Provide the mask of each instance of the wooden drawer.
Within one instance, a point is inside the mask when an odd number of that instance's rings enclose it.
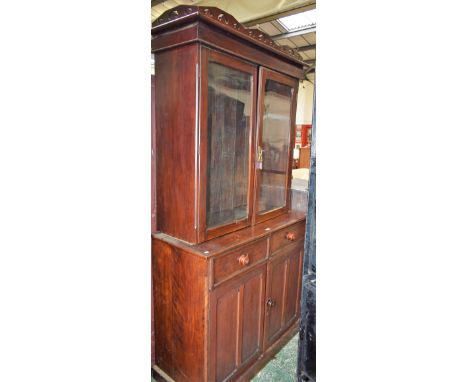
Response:
[[[285,246],[293,242],[297,242],[303,239],[305,235],[305,221],[300,222],[282,229],[278,231],[273,233],[271,237],[270,252],[272,253]]]
[[[267,240],[263,239],[236,249],[213,259],[213,285],[215,286],[231,276],[242,271],[250,268],[257,263],[258,263],[267,257]]]

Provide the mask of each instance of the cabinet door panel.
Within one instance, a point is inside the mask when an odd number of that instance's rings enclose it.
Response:
[[[237,332],[239,321],[238,313],[239,309],[239,288],[234,288],[217,300],[216,313],[217,326],[216,335],[217,360],[216,367],[216,381],[222,381],[234,371],[236,367],[236,351],[238,339]]]
[[[201,79],[201,114],[200,153],[201,166],[200,179],[200,224],[206,240],[246,226],[250,223],[252,214],[253,162],[252,139],[256,113],[255,107],[257,72],[257,67],[230,56],[204,48],[202,52]]]
[[[263,213],[270,210],[286,206],[286,193],[288,170],[289,149],[291,137],[291,112],[293,88],[270,79],[266,79],[265,83],[262,128],[262,163],[260,189],[258,208],[258,213]]]
[[[267,296],[266,319],[266,342],[272,342],[275,337],[281,330],[283,326],[282,320],[283,312],[285,286],[288,257],[282,257],[277,260],[272,261],[268,266],[268,289]]]
[[[242,345],[241,362],[243,363],[247,361],[261,350],[261,339],[262,335],[261,331],[262,327],[263,293],[265,285],[264,284],[264,273],[261,273],[245,283],[243,297],[243,318],[242,341]]]
[[[207,221],[207,227],[211,228],[238,220],[242,220],[248,217],[247,205],[248,189],[250,120],[251,114],[250,106],[251,99],[252,75],[214,62],[209,62],[208,67],[208,132]]]
[[[261,67],[259,87],[257,147],[256,198],[256,220],[262,221],[285,212],[289,209],[289,193],[292,165],[292,147],[294,143],[295,109],[297,86],[297,80]]]
[[[268,264],[266,296],[265,329],[264,348],[265,350],[277,340],[299,316],[299,302],[300,296],[303,253],[303,241],[282,248]]]
[[[230,380],[240,373],[254,360],[259,357],[263,348],[263,329],[266,264],[261,266],[223,283],[214,289],[210,296],[210,317],[209,330],[210,334],[209,365],[209,380],[218,382]]]
[[[301,251],[297,251],[291,254],[289,261],[286,288],[285,293],[286,297],[285,300],[284,317],[285,325],[288,326],[294,319],[298,317],[299,305],[299,296],[300,290],[299,286],[301,270],[300,268],[301,264],[301,260],[302,250]]]

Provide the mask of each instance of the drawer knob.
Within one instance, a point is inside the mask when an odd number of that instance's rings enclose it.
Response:
[[[267,301],[267,305],[269,308],[273,308],[276,304],[276,301],[270,298]]]
[[[296,239],[296,234],[293,232],[288,232],[290,233],[286,233],[285,238],[290,241],[295,241]]]
[[[241,255],[238,259],[239,263],[241,266],[245,266],[249,264],[250,261],[249,256],[248,254],[243,254],[245,255]]]

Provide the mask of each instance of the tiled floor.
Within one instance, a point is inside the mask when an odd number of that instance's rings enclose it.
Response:
[[[298,335],[295,335],[283,348],[250,382],[296,382],[297,354],[298,356]],[[156,382],[153,378],[151,382]]]

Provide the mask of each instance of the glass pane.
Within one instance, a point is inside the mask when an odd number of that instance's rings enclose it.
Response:
[[[249,142],[252,96],[252,75],[215,63],[209,63],[208,68],[208,162],[207,207],[206,211],[208,228],[224,225],[247,218],[249,165]]]
[[[263,213],[267,211],[283,207],[286,205],[288,168],[291,122],[290,116],[291,112],[292,94],[293,89],[289,86],[281,84],[272,80],[268,79],[265,86],[263,123],[262,136],[262,163],[260,181],[258,212]]]

